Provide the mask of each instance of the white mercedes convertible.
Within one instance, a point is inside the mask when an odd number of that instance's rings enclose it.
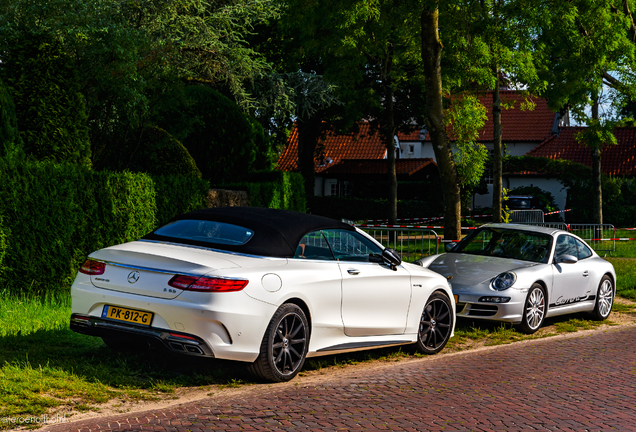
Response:
[[[112,349],[139,349],[151,343],[182,354],[248,362],[250,371],[262,379],[275,382],[291,380],[299,371],[308,357],[413,343],[421,353],[432,354],[439,352],[453,334],[455,322],[455,302],[446,278],[421,266],[403,263],[395,251],[385,248],[363,232],[349,225],[327,218],[289,211],[244,207],[227,207],[194,211],[178,217],[139,240],[99,250],[91,254],[81,268],[72,286],[71,330],[99,337]]]

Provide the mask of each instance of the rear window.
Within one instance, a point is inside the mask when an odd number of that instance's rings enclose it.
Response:
[[[185,219],[176,221],[155,230],[155,234],[171,238],[201,242],[229,245],[244,245],[252,238],[254,234],[253,230],[227,223],[201,220],[191,220]]]

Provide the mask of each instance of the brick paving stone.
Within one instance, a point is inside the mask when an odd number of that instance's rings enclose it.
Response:
[[[318,382],[273,386],[252,386],[238,396],[223,395],[149,412],[124,414],[110,417],[55,425],[42,430],[53,432],[78,431],[82,432],[140,430],[176,432],[221,430],[226,431],[330,431],[353,430],[378,431],[584,431],[636,431],[636,359],[633,342],[636,338],[636,326],[598,331],[567,338],[558,337],[476,351],[393,364],[364,371],[358,376],[355,369],[342,375],[320,377]]]

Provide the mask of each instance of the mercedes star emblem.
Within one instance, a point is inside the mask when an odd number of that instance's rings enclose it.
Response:
[[[136,283],[138,280],[140,276],[140,273],[137,271],[134,271],[130,272],[127,278],[128,282],[132,284]]]

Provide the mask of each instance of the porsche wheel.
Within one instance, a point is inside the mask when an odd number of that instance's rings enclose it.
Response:
[[[309,337],[309,327],[307,319],[302,309],[294,304],[284,304],[277,310],[268,326],[260,348],[260,354],[254,363],[249,366],[249,371],[253,374],[262,379],[273,382],[282,382],[290,380],[297,375],[304,363],[308,347]]]
[[[416,346],[419,352],[426,354],[434,354],[442,350],[448,341],[451,335],[453,324],[453,319],[452,304],[449,298],[441,292],[435,292],[430,297],[427,302],[421,315],[418,336]]]
[[[605,275],[601,280],[598,288],[596,302],[593,314],[594,319],[601,320],[605,320],[610,315],[613,304],[614,296],[614,286],[612,280],[609,276]]]
[[[529,291],[524,307],[522,321],[519,327],[522,332],[528,334],[533,334],[542,326],[547,309],[546,296],[543,288],[540,284],[534,283]]]

